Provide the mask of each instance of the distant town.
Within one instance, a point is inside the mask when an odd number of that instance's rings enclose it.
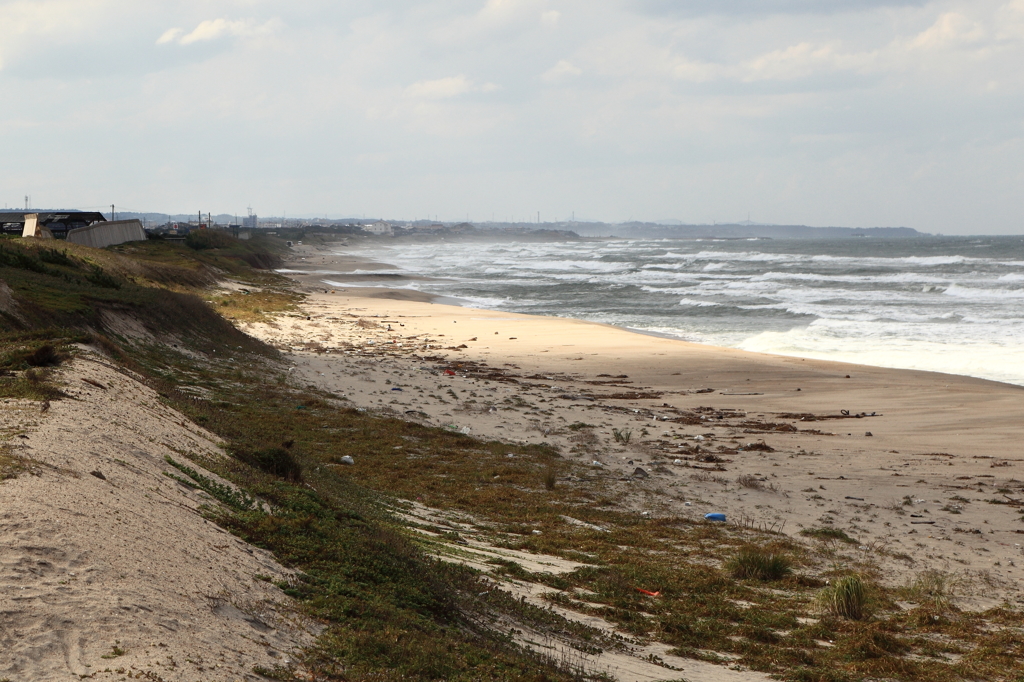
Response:
[[[594,221],[516,222],[485,222],[415,220],[296,218],[262,218],[250,211],[243,216],[197,212],[190,215],[112,211],[108,214],[88,211],[28,209],[23,211],[0,210],[0,232],[21,235],[30,223],[57,239],[65,239],[73,231],[104,222],[113,223],[137,222],[149,238],[183,239],[192,231],[209,229],[227,232],[241,239],[247,239],[256,234],[277,234],[290,239],[305,233],[360,236],[384,238],[407,237],[458,237],[548,239],[613,238],[682,239],[817,239],[868,237],[891,239],[929,236],[907,227],[815,227],[800,225],[772,225],[745,221],[734,223],[693,224],[639,222],[609,223]]]

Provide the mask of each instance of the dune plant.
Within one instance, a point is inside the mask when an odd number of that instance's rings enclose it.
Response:
[[[766,581],[779,580],[792,572],[792,561],[788,556],[761,548],[752,546],[743,548],[734,556],[726,562],[725,569],[736,579],[752,579]]]
[[[897,592],[906,600],[921,604],[925,604],[935,609],[942,610],[949,609],[952,605],[953,599],[958,590],[962,589],[964,581],[962,577],[935,569],[929,569],[919,573],[911,579]]]
[[[628,444],[631,440],[632,436],[632,430],[626,429],[620,430],[613,427],[613,435],[616,442],[624,444]]]
[[[838,579],[823,589],[818,596],[818,604],[823,612],[838,617],[851,620],[862,620],[866,614],[867,590],[864,581],[857,575],[850,575]]]

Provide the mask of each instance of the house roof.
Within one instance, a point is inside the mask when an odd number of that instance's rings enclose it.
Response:
[[[93,212],[72,210],[58,211],[51,210],[45,211],[32,210],[28,211],[16,211],[0,210],[0,224],[24,224],[26,215],[37,214],[40,224],[47,225],[55,223],[82,225],[88,225],[93,223],[106,221],[105,216],[99,212]]]

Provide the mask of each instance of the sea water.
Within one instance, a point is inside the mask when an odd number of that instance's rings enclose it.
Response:
[[[702,343],[768,353],[961,374],[1024,385],[1024,237],[926,238],[890,240],[851,238],[840,240],[596,240],[535,243],[450,241],[426,243],[395,241],[356,249],[357,254],[393,265],[393,273],[429,277],[401,285],[460,300],[471,306],[514,312],[580,318]]]

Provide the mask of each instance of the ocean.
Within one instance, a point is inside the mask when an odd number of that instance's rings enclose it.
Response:
[[[387,242],[345,251],[395,266],[390,272],[430,277],[401,285],[455,299],[464,305],[511,312],[579,318],[700,343],[767,353],[960,374],[1024,385],[1024,237],[932,237],[892,240],[857,238],[838,240],[598,240],[535,243],[450,241],[429,243]],[[342,286],[323,273],[327,285]]]

